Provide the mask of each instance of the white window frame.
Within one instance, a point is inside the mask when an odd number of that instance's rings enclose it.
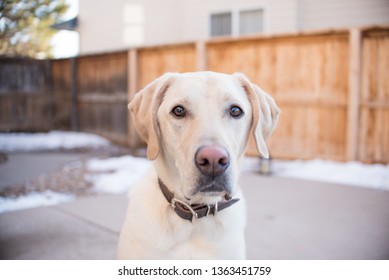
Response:
[[[264,20],[265,14],[265,9],[262,7],[258,7],[254,8],[249,8],[241,9],[237,11],[236,20],[236,27],[234,28],[238,29],[236,31],[237,36],[248,36],[252,34],[240,34],[240,16],[242,12],[246,12],[261,11],[262,13],[262,30],[258,33],[255,34],[263,34],[265,31],[265,23],[264,25],[265,19]]]
[[[262,16],[263,14],[262,21],[263,19],[262,25],[262,29],[261,34],[262,34],[266,33],[267,11],[265,5],[262,5],[253,7],[252,6],[248,7],[233,8],[229,10],[222,10],[212,11],[209,13],[208,20],[208,37],[211,38],[225,37],[229,36],[233,37],[244,36],[248,36],[250,35],[246,34],[241,35],[239,31],[240,13],[243,12],[262,10]],[[230,35],[218,36],[212,36],[211,33],[211,27],[212,29],[211,22],[211,16],[213,15],[220,14],[224,14],[226,13],[231,13],[231,30],[232,28],[231,33]]]
[[[211,12],[208,17],[208,36],[212,38],[222,37],[229,36],[233,36],[234,26],[234,16],[233,11],[229,10],[220,10],[216,12]],[[231,14],[231,34],[229,35],[224,35],[212,36],[212,16],[215,15],[220,15],[223,14]]]

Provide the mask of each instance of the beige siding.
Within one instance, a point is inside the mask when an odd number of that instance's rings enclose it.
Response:
[[[293,32],[297,31],[298,23],[298,0],[291,0],[287,1],[278,0],[274,1],[268,1],[268,3],[265,7],[265,16],[266,20],[265,25],[265,33],[268,34],[286,33]]]
[[[182,28],[183,15],[181,11],[182,7],[181,0],[165,0],[161,1],[149,0],[144,0],[145,16],[145,38],[144,45],[152,45],[180,42],[184,41],[182,39],[183,26]]]
[[[79,14],[80,54],[86,54],[122,50],[135,46],[166,43],[178,41],[181,37],[181,25],[176,23],[181,21],[181,13],[179,13],[179,0],[166,0],[162,1],[146,0],[115,0],[109,1],[109,5],[104,1],[82,0],[80,2]]]
[[[105,1],[81,0],[79,3],[79,25],[78,30],[80,34],[80,54],[90,53],[110,51],[119,49],[124,47],[121,38],[122,21],[119,15],[124,1],[119,0],[111,1],[110,2],[109,12],[107,12],[107,6]]]
[[[326,1],[304,0],[300,0],[299,5],[299,24],[302,30],[324,29],[333,28],[345,28],[365,26],[368,25],[389,24],[389,0],[336,0]]]

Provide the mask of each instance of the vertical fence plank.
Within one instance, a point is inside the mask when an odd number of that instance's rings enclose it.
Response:
[[[203,71],[207,70],[207,67],[206,46],[204,41],[199,41],[196,43],[196,47],[197,65],[197,71]]]
[[[349,84],[347,126],[348,129],[347,134],[347,157],[346,155],[347,160],[357,160],[358,156],[358,134],[359,124],[360,102],[360,90],[361,68],[361,30],[357,29],[351,29],[349,37]]]
[[[51,70],[52,83],[53,107],[53,128],[56,129],[66,130],[70,129],[71,125],[71,66],[70,59],[61,59],[57,60],[53,60]]]
[[[359,130],[358,155],[358,160],[363,162],[372,163],[389,163],[389,69],[389,29],[375,29],[364,30],[362,38],[362,63],[361,86],[361,110]]]
[[[77,74],[77,59],[78,58],[75,57],[71,58],[71,109],[71,129],[75,131],[79,131],[78,122],[78,95]]]
[[[137,49],[132,49],[128,51],[128,102],[132,101],[137,91],[138,86],[137,84],[138,80],[137,55]],[[134,126],[133,120],[129,111],[128,112],[128,144],[130,148],[134,148],[138,147],[141,141],[137,132]]]

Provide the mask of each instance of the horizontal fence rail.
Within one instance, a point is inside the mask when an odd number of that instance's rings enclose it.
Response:
[[[0,129],[4,131],[21,130],[38,131],[52,129],[72,129],[97,133],[121,144],[125,144],[135,148],[145,145],[136,132],[127,109],[127,104],[139,90],[165,72],[186,72],[208,70],[226,73],[242,72],[275,98],[282,111],[278,128],[268,142],[272,157],[286,159],[306,159],[319,158],[343,161],[356,160],[372,163],[389,163],[389,27],[371,28],[273,36],[259,36],[239,38],[227,38],[191,43],[136,48],[119,52],[48,61],[37,61],[17,59],[0,59]],[[248,155],[257,156],[252,139],[247,150]]]

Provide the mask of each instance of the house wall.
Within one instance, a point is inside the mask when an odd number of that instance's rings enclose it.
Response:
[[[389,0],[329,0],[325,1],[315,0],[299,0],[299,28],[304,31],[309,30],[335,28],[348,28],[372,25],[385,25],[389,24]]]
[[[235,0],[165,0],[161,1],[153,0],[120,0],[104,1],[80,0],[79,13],[80,54],[97,53],[127,49],[131,47],[156,45],[186,42],[209,39],[209,21],[211,13],[232,11],[236,15],[240,10],[262,8],[264,12],[264,28],[263,33],[266,35],[328,29],[349,28],[370,25],[389,25],[389,0],[383,0]]]
[[[80,53],[85,54],[118,50],[136,46],[185,42],[209,39],[209,19],[211,13],[228,11],[237,12],[243,9],[263,8],[265,12],[264,19],[264,34],[292,32],[297,30],[297,0],[261,0],[218,0],[208,1],[200,0],[196,1],[190,0],[166,0],[162,1],[148,0],[111,0],[108,7],[107,2],[88,0],[80,0],[79,15]]]
[[[120,0],[109,1],[109,9],[106,1],[80,0],[79,3],[79,16],[78,14],[79,21],[77,30],[80,35],[80,54],[110,51],[124,47],[121,39],[122,21],[120,16],[122,7],[124,1]]]

